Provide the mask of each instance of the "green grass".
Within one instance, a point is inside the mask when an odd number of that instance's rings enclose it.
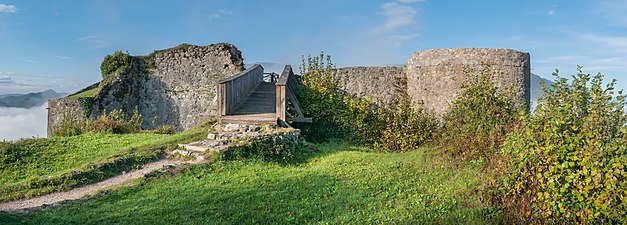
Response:
[[[95,97],[95,95],[98,89],[98,86],[95,86],[95,87],[81,92],[79,93],[74,94],[70,96],[67,97],[69,98],[75,99],[86,98],[90,98]]]
[[[143,164],[158,159],[166,147],[201,139],[206,136],[207,127],[199,127],[180,133],[170,135],[166,134],[144,133],[122,134],[90,133],[69,137],[61,137],[29,139],[22,140],[15,143],[0,143],[1,152],[0,159],[4,159],[6,163],[0,164],[0,201],[6,201],[15,199],[26,198],[61,190],[66,190],[78,185],[96,182],[132,168],[136,165]],[[18,154],[7,154],[7,148],[13,148],[12,152]]]
[[[342,144],[319,145],[321,150],[297,155],[298,163],[283,164],[253,160],[219,161],[211,164],[193,166],[174,176],[167,175],[141,182],[138,186],[119,188],[100,198],[78,205],[44,210],[22,215],[0,214],[0,224],[24,223],[31,224],[309,224],[313,223],[330,224],[346,223],[358,224],[489,224],[497,222],[496,211],[482,204],[477,189],[483,177],[478,168],[454,164],[437,156],[431,149],[425,148],[405,153],[379,153]]]

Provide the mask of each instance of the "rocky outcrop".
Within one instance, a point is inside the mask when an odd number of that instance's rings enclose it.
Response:
[[[245,69],[240,51],[234,45],[221,43],[204,46],[183,45],[169,49],[157,51],[147,56],[133,56],[130,64],[124,69],[102,81],[95,96],[85,110],[89,118],[95,118],[107,112],[120,109],[129,114],[136,110],[141,114],[143,120],[141,128],[148,129],[156,128],[165,125],[173,125],[178,131],[191,128],[206,118],[215,115],[217,102],[217,82]],[[49,114],[49,118],[59,118],[71,110],[67,107],[59,108],[55,106],[65,102],[74,102],[70,99],[51,104]],[[48,126],[50,131],[58,125],[58,119],[51,119]]]

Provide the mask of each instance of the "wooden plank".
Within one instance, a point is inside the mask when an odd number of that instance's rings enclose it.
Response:
[[[219,107],[222,107],[218,114],[227,115],[235,110],[238,104],[240,104],[246,97],[250,93],[256,89],[259,84],[263,79],[263,68],[259,65],[255,65],[250,68],[227,79],[220,81],[218,85],[219,89],[219,93],[224,94],[218,98],[223,102],[219,104]]]
[[[226,99],[225,98],[225,89],[224,84],[218,84],[218,89],[217,93],[218,97],[218,118],[226,113],[225,104]]]
[[[287,93],[289,99],[292,103],[294,105],[296,112],[297,110],[298,117],[304,117],[304,116],[300,108],[298,100],[293,91],[290,89]]]
[[[276,88],[276,102],[277,105],[276,110],[276,117],[282,120],[285,120],[286,116],[286,111],[285,90],[285,86],[283,85],[277,85]]]
[[[312,118],[299,117],[296,117],[292,118],[288,118],[288,122],[305,123],[313,123],[313,122]]]

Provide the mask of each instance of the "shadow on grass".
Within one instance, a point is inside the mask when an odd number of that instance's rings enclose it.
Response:
[[[254,177],[247,173],[247,180],[227,171],[220,177],[211,177],[212,170],[208,172],[197,169],[193,171],[199,179],[191,176],[133,187],[114,192],[102,198],[85,204],[37,212],[22,216],[0,215],[0,220],[5,224],[23,223],[36,224],[260,224],[273,224],[344,223],[361,224],[384,223],[404,223],[434,224],[467,223],[473,219],[482,218],[487,213],[482,211],[442,207],[442,203],[427,201],[402,202],[412,206],[400,207],[398,202],[410,195],[406,193],[393,193],[385,186],[370,186],[356,187],[327,174],[296,173],[290,176],[283,173],[278,176],[264,176]]]

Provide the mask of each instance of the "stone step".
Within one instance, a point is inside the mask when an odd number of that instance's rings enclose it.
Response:
[[[205,145],[201,143],[197,142],[191,142],[193,143],[185,144],[179,144],[178,146],[184,149],[184,150],[196,152],[205,152],[210,148]]]
[[[171,154],[173,155],[178,154],[179,154],[185,157],[192,156],[195,158],[195,161],[204,161],[205,159],[205,157],[200,153],[191,151],[176,149],[177,150],[173,150]]]
[[[217,132],[219,133],[214,133],[208,134],[207,138],[208,139],[204,141],[226,141],[235,139],[239,139],[249,137],[257,137],[261,135],[259,132]]]

